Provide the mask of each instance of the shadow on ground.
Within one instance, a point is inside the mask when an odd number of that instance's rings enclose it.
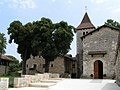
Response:
[[[120,90],[120,87],[115,83],[108,83],[100,90]]]

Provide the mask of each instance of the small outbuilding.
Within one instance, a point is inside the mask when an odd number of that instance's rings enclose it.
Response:
[[[2,55],[0,59],[0,75],[7,75],[9,70],[9,63],[13,61],[5,55]]]

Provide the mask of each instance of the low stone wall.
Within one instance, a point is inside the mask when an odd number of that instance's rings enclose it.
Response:
[[[28,80],[25,78],[14,78],[14,87],[18,88],[19,87],[27,87],[28,85]]]
[[[49,74],[49,78],[60,78],[60,74]]]
[[[9,78],[0,78],[0,90],[8,90],[9,80]]]
[[[43,73],[45,74],[43,74],[29,75],[22,75],[22,77],[20,78],[15,78],[14,81],[14,86],[15,88],[24,87],[28,87],[30,83],[37,83],[42,81],[43,80],[47,80],[51,78],[59,78],[59,74]]]

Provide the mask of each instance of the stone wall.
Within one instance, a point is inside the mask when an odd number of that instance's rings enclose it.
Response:
[[[8,73],[9,67],[10,66],[6,66],[0,65],[0,75],[6,75]]]
[[[34,57],[36,58],[31,57],[33,58],[28,59],[26,65],[26,73],[29,74],[42,73],[44,73],[45,69],[45,62],[44,58],[40,57]],[[49,73],[55,73],[64,74],[65,69],[64,66],[64,58],[62,57],[57,57],[55,60],[50,62],[49,71]],[[31,68],[35,67],[33,66],[36,65],[36,70],[30,70],[30,68]]]
[[[9,78],[0,78],[0,90],[8,90],[9,80]]]
[[[50,80],[48,79],[54,78],[58,79],[59,78],[59,74],[58,74],[45,73],[43,74],[29,75],[22,75],[22,77],[20,78],[15,78],[14,81],[14,87],[17,88],[23,87],[27,87],[32,83],[38,83],[45,80]]]
[[[95,29],[86,29],[84,30],[78,30],[77,33],[76,37],[77,39],[77,52],[78,54],[80,50],[83,49],[82,44],[81,36],[82,37],[84,35],[94,30]],[[85,34],[83,34],[84,32]]]
[[[30,68],[34,68],[34,65],[36,65],[36,70],[39,72],[44,73],[45,69],[44,66],[45,62],[44,58],[40,57],[36,56],[38,57],[33,57],[35,58],[31,57],[31,58],[27,60],[26,65],[26,74],[35,74],[36,72],[35,70],[35,73],[32,69],[31,71]]]
[[[76,47],[77,53],[77,57],[76,55],[77,59],[77,76],[79,79],[81,75],[83,72],[82,68],[83,66],[83,41],[81,39],[82,36],[94,30],[95,29],[86,29],[84,30],[78,30],[77,33],[76,37],[77,39],[77,44],[76,42],[77,46],[77,49]],[[83,35],[83,33],[84,33],[84,34]]]
[[[118,51],[118,55],[116,63],[116,82],[120,87],[120,51]]]
[[[49,71],[49,73],[55,73],[64,74],[65,70],[64,63],[64,58],[62,57],[57,57],[54,61],[50,62]]]
[[[115,73],[115,64],[114,66],[115,61],[115,57],[116,49],[118,38],[118,31],[116,30],[111,29],[107,27],[104,28],[103,26],[101,29],[89,35],[84,38],[83,39],[83,76],[87,77],[88,79],[92,73],[94,76],[94,63],[97,59],[98,60],[102,61],[103,65],[103,75],[104,73],[107,77],[108,78],[113,78]],[[104,55],[101,54],[99,55],[92,55],[94,56],[87,54],[91,51],[105,51],[108,53]]]

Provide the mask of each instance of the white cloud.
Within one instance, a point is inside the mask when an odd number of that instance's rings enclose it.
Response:
[[[37,7],[36,2],[35,4],[35,0],[6,0],[8,3],[9,7],[13,8],[17,8],[28,9],[33,9]]]

